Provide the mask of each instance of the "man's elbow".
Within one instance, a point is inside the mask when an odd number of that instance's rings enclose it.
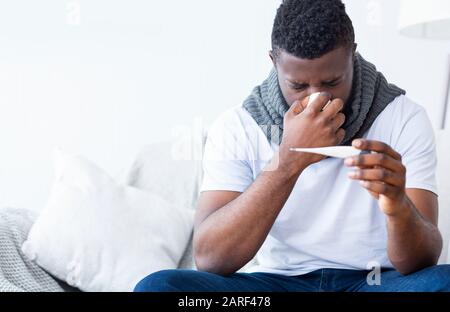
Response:
[[[401,262],[396,262],[392,261],[392,263],[395,268],[400,274],[404,276],[417,272],[426,268],[431,267],[437,265],[438,261],[438,257],[429,257],[428,259],[424,259],[420,262],[415,261]]]
[[[237,271],[230,267],[230,261],[226,259],[226,257],[222,256],[215,251],[214,252],[205,248],[201,248],[201,242],[198,241],[198,237],[194,237],[194,247],[193,245],[194,260],[197,270],[200,271],[216,274],[224,276],[233,274]]]
[[[199,255],[198,253],[194,253],[194,259],[196,266],[197,270],[200,271],[206,272],[223,276],[227,276],[232,274],[236,272],[237,271],[231,268],[227,268],[223,260],[217,260],[210,256],[206,255]]]

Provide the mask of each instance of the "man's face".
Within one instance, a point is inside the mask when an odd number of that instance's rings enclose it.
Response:
[[[278,73],[279,83],[283,96],[290,107],[296,100],[302,100],[313,93],[327,91],[332,95],[332,99],[339,98],[347,103],[352,89],[353,73],[353,61],[354,51],[345,46],[334,50],[326,54],[319,58],[311,60],[299,58],[282,51],[275,60],[271,54]]]

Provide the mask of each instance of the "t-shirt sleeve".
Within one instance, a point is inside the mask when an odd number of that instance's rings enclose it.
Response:
[[[207,191],[227,191],[244,192],[253,182],[253,173],[250,164],[247,137],[243,128],[238,118],[233,118],[228,114],[217,120],[208,131],[208,135],[205,147],[203,161],[203,180],[200,188],[200,192]]]
[[[433,128],[426,112],[422,107],[419,107],[405,122],[400,123],[401,127],[397,142],[394,147],[402,156],[402,161],[406,169],[406,188],[415,188],[427,190],[437,194],[436,170],[437,162],[435,138]]]

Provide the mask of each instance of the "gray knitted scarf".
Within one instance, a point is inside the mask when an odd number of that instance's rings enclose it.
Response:
[[[390,103],[397,97],[405,93],[405,91],[392,84],[389,84],[383,75],[377,71],[374,65],[368,62],[357,52],[354,63],[354,72],[352,92],[349,100],[346,104],[343,112],[346,116],[346,120],[343,127],[346,132],[345,137],[341,145],[351,145],[352,140],[363,136],[365,132],[369,129],[377,117],[386,107]],[[243,106],[250,114],[266,135],[269,142],[280,143],[282,138],[283,128],[283,118],[289,107],[284,98],[279,87],[277,73],[274,68],[268,77],[261,85],[256,87],[248,98],[244,101]]]

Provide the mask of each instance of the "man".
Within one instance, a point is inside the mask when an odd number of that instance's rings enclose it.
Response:
[[[436,266],[442,247],[442,239],[437,227],[438,209],[435,176],[436,161],[433,131],[424,109],[407,98],[404,91],[391,84],[357,53],[352,23],[341,0],[285,0],[278,9],[273,28],[271,58],[275,67],[267,80],[257,87],[243,105],[234,108],[222,115],[210,129],[205,151],[204,179],[195,222],[194,251],[198,270],[165,270],[150,275],[136,286],[138,291],[450,291],[450,265]],[[291,152],[292,147],[322,147],[334,145],[352,145],[358,149],[372,152],[345,159],[329,158],[314,154]],[[237,272],[255,256],[258,264],[245,273]],[[380,266],[380,276],[371,283],[368,273]],[[308,96],[321,91],[320,97],[307,106]]]

